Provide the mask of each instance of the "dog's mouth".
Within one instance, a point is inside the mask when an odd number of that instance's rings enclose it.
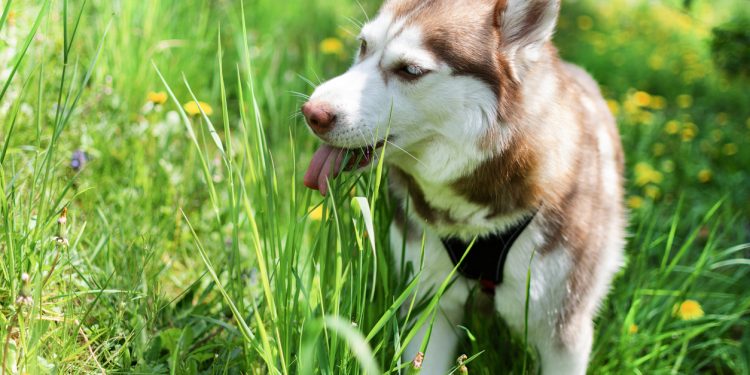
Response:
[[[343,172],[365,167],[371,163],[375,157],[375,151],[380,148],[385,144],[385,139],[373,145],[360,148],[341,148],[326,144],[318,148],[313,157],[304,178],[304,184],[309,188],[320,191],[323,196],[327,195],[328,189],[327,180],[335,178]]]

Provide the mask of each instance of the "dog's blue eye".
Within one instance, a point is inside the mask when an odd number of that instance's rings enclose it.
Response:
[[[425,75],[428,71],[421,67],[417,65],[409,64],[405,64],[396,69],[396,73],[403,78],[409,80],[414,80],[419,78]]]
[[[423,74],[423,72],[421,68],[415,65],[407,65],[405,68],[405,72],[411,75],[415,76],[419,76]]]

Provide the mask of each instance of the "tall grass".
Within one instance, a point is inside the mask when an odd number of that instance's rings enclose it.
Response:
[[[311,85],[344,69],[348,59],[319,53],[317,42],[331,35],[353,45],[341,28],[354,32],[366,15],[357,3],[347,0],[294,2],[255,0],[242,3],[199,1],[124,2],[64,0],[33,5],[16,1],[1,5],[0,37],[12,30],[19,36],[0,100],[9,110],[0,120],[0,214],[0,338],[3,346],[0,367],[4,373],[377,373],[413,370],[399,356],[420,325],[431,325],[441,290],[426,301],[415,300],[412,293],[420,288],[420,265],[412,265],[402,278],[391,260],[387,230],[392,214],[382,165],[331,181],[331,195],[324,199],[301,187],[301,176],[315,143],[295,114]],[[591,373],[750,373],[750,298],[744,288],[748,274],[747,219],[740,197],[746,178],[721,175],[748,159],[720,162],[700,156],[694,147],[682,146],[669,156],[683,173],[660,184],[664,194],[633,210],[628,266],[620,273],[598,321]],[[479,295],[469,303],[461,348],[471,373],[530,373],[536,365],[525,363],[523,340],[512,336]],[[631,114],[620,113],[630,163],[662,163],[648,148],[663,140],[655,125],[688,111],[693,118],[709,118],[719,99],[742,97],[740,82],[723,91],[716,71],[698,88],[658,80],[645,89],[671,98],[687,92],[712,98],[697,109],[655,109],[652,128],[632,124]],[[627,64],[618,77],[602,77],[609,55],[590,55],[570,48],[571,40],[596,45],[597,35],[580,39],[563,27],[559,37],[563,52],[595,72],[610,97],[627,102],[631,88],[650,74]],[[595,29],[617,24],[605,10],[583,4],[569,7],[564,19],[593,16]],[[687,157],[712,164],[722,185],[703,186],[688,183],[694,168]],[[699,300],[707,315],[689,322],[675,317],[674,307],[687,299]],[[210,102],[214,113],[187,114],[182,105],[192,101]],[[734,109],[726,133],[741,133],[746,109]],[[148,91],[168,91],[168,103],[144,105]],[[674,35],[689,49],[700,49],[701,40],[686,32]],[[83,168],[70,167],[70,153],[79,149],[87,153]],[[643,41],[617,52],[635,56]],[[645,197],[645,187],[632,185],[629,194]],[[378,4],[367,2],[361,7],[371,15]]]

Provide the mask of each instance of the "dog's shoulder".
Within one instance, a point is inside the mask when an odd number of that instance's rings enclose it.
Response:
[[[583,89],[586,94],[593,97],[601,97],[602,95],[598,84],[594,78],[584,69],[574,64],[567,62],[562,62],[560,66],[563,74],[565,75],[568,80]]]

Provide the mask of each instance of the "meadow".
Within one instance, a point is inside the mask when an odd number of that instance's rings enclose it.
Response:
[[[302,176],[317,143],[299,116],[299,108],[314,85],[346,69],[356,49],[358,28],[380,6],[377,0],[165,0],[140,2],[115,0],[1,0],[0,9],[0,374],[138,373],[143,374],[342,374],[416,372],[398,356],[416,329],[401,312],[420,317],[418,324],[431,324],[437,298],[416,302],[410,295],[419,286],[419,265],[410,279],[397,279],[388,247],[387,230],[393,214],[381,166],[337,178],[327,199],[302,187]],[[586,68],[599,81],[619,124],[627,156],[627,203],[631,211],[626,261],[597,320],[591,374],[750,374],[750,99],[750,77],[722,70],[711,48],[714,28],[750,15],[746,0],[697,1],[564,1],[556,43],[563,57]],[[460,352],[470,374],[535,373],[535,353],[507,331],[479,295],[470,303]]]

